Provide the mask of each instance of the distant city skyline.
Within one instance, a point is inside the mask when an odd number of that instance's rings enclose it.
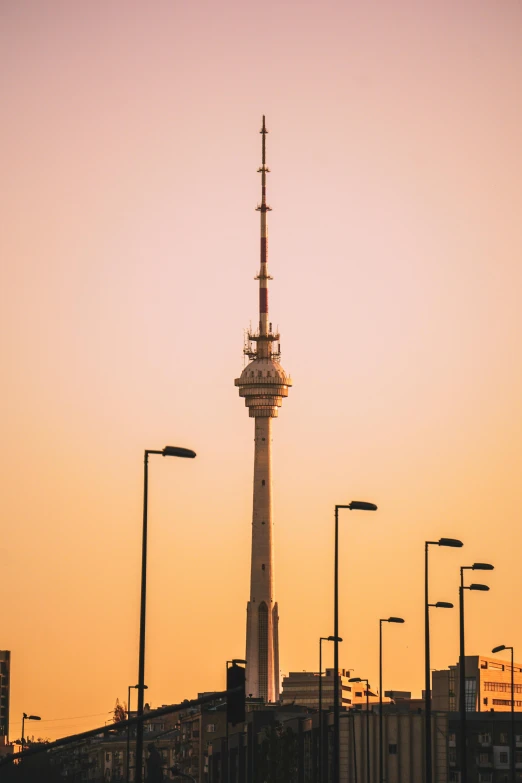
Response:
[[[238,0],[140,3],[82,4],[5,0],[1,9],[0,56],[4,102],[2,215],[4,373],[3,522],[0,551],[5,590],[0,648],[12,651],[10,737],[19,736],[22,712],[42,716],[31,732],[51,739],[98,725],[137,680],[143,450],[173,443],[194,448],[199,458],[191,465],[159,459],[150,470],[147,699],[156,706],[224,686],[225,661],[245,655],[245,591],[250,577],[252,432],[231,382],[242,365],[238,330],[255,318],[258,229],[259,118],[265,113],[270,130],[271,261],[278,274],[270,305],[284,329],[282,365],[298,380],[274,439],[274,522],[282,672],[317,669],[317,639],[333,633],[333,505],[367,497],[379,505],[379,514],[350,516],[340,526],[340,665],[375,683],[378,679],[378,619],[395,613],[407,619],[401,632],[385,639],[384,682],[419,696],[423,687],[423,542],[447,535],[463,540],[463,550],[430,554],[430,588],[434,599],[458,603],[459,567],[479,559],[492,563],[489,593],[466,602],[466,653],[479,655],[504,641],[522,652],[522,634],[511,609],[520,581],[520,473],[522,465],[521,250],[522,10],[516,0],[426,4],[406,0],[365,6],[350,0],[255,6]],[[445,668],[458,658],[458,611],[431,616],[431,667]],[[332,649],[327,648],[323,666],[332,667]]]

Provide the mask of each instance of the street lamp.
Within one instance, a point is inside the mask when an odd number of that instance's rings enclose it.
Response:
[[[335,641],[342,642],[342,638],[331,636],[327,637],[320,637],[319,644],[319,755],[319,776],[318,774],[319,783],[322,783],[323,773],[323,732],[322,709],[322,641],[326,641],[335,642]]]
[[[464,589],[483,591],[487,591],[490,589],[486,585],[472,584],[466,588],[464,585],[464,570],[493,570],[495,566],[485,563],[475,563],[471,566],[464,566],[460,568],[459,604],[460,628],[460,647],[459,670],[459,700],[460,722],[460,759],[461,783],[467,783],[466,718],[466,706],[465,702],[466,698],[465,687],[465,635],[464,612]]]
[[[231,782],[230,781],[230,770],[229,737],[229,732],[228,709],[226,708],[225,718],[226,726],[226,752],[227,756],[226,769],[226,779],[227,783]],[[243,659],[233,659],[226,661],[226,671],[225,688],[228,689],[228,665],[230,664],[235,665],[239,664],[247,666],[247,661]]]
[[[401,624],[405,622],[403,618],[397,617],[389,617],[388,619],[379,619],[379,783],[383,783],[384,779],[383,762],[383,716],[382,711],[383,705],[382,698],[383,694],[382,679],[382,625],[384,622]]]
[[[366,682],[366,771],[365,780],[370,781],[370,751],[369,728],[369,683],[368,679],[356,677],[348,680],[350,682],[357,683]]]
[[[340,783],[340,722],[339,685],[339,658],[338,641],[339,637],[338,620],[338,513],[339,509],[343,509],[369,511],[376,511],[377,507],[375,504],[362,501],[353,501],[347,505],[335,505],[335,533],[334,556],[334,659],[334,685],[333,689],[334,707],[333,768],[333,783]]]
[[[41,721],[41,717],[34,715],[27,715],[24,711],[22,718],[22,725],[21,748],[21,755],[23,754],[24,748],[24,739],[25,720]]]
[[[148,503],[148,459],[150,454],[158,454],[164,456],[168,456],[184,458],[193,458],[197,455],[194,451],[180,447],[167,446],[162,450],[144,450],[144,489],[143,512],[142,558],[141,592],[140,615],[139,655],[138,690],[138,702],[137,709],[138,717],[143,716],[144,700],[145,654],[146,593],[147,545]],[[135,783],[142,783],[143,777],[143,721],[138,720],[136,734],[136,754]]]
[[[126,774],[126,783],[129,783],[130,777],[130,727],[128,724],[127,729],[127,751]],[[139,689],[139,684],[134,686],[128,686],[127,716],[127,721],[131,720],[130,719],[130,693],[131,689]],[[144,685],[143,688],[148,689],[148,685]]]
[[[426,541],[425,544],[425,751],[426,783],[432,783],[432,758],[431,735],[431,686],[430,653],[429,604],[428,577],[428,554],[429,546],[433,545],[458,548],[464,546],[461,540],[449,538],[441,538],[437,541]],[[437,608],[452,608],[453,604],[446,606],[442,606],[442,602],[438,602]]]
[[[511,774],[511,783],[515,783],[516,779],[516,749],[515,726],[515,701],[514,696],[515,692],[514,683],[514,648],[511,646],[500,645],[492,649],[493,654],[506,650],[511,650],[511,738],[510,760]]]

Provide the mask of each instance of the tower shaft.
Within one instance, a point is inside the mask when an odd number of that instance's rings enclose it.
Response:
[[[253,503],[250,599],[247,606],[247,628],[246,651],[247,668],[246,679],[246,693],[260,696],[270,703],[279,699],[278,608],[274,598],[274,569],[273,546],[271,438],[272,422],[271,417],[257,417],[255,421],[254,484]]]

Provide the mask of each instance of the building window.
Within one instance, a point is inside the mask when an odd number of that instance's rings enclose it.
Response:
[[[486,707],[488,704],[488,698],[486,697],[484,698],[483,699],[483,703]]]
[[[483,744],[491,744],[491,734],[489,733],[483,733],[478,735],[478,739],[479,743]]]
[[[207,724],[206,729],[207,733],[213,733],[216,731],[215,724]]]
[[[466,712],[474,712],[476,709],[476,677],[466,677],[465,684],[465,706]]]
[[[262,570],[265,571],[265,564],[262,564]]]
[[[501,734],[500,732],[500,744],[508,744],[508,737],[507,733],[502,732]]]
[[[506,682],[484,682],[484,691],[493,691],[507,693],[511,694],[511,684]],[[514,693],[522,693],[522,684],[514,684]]]
[[[398,748],[397,744],[389,744],[388,748],[389,750],[388,751],[390,755],[396,755],[397,753],[397,748]]]
[[[508,762],[508,752],[506,751],[501,751],[499,755],[499,762],[502,764],[507,764]]]
[[[261,483],[262,483],[262,486],[265,486],[265,479],[263,479]]]

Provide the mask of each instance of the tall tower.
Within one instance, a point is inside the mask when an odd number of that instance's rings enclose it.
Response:
[[[274,594],[271,441],[272,419],[278,416],[278,409],[293,382],[280,365],[280,335],[273,331],[269,318],[268,301],[268,281],[272,279],[268,273],[267,242],[267,214],[270,209],[266,202],[266,176],[269,170],[266,164],[266,127],[263,115],[262,138],[262,164],[258,171],[261,175],[262,199],[259,205],[261,234],[260,247],[259,293],[259,329],[247,332],[244,352],[251,360],[235,383],[251,417],[255,418],[255,435],[250,599],[247,606],[246,661],[246,693],[273,703],[279,699],[278,609]]]

